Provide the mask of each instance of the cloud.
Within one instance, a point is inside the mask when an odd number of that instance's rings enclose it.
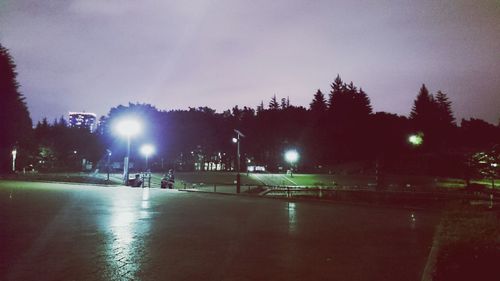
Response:
[[[370,97],[375,109],[407,114],[421,84],[426,83],[432,89],[442,89],[452,98],[459,118],[473,115],[493,121],[498,120],[500,101],[496,96],[500,88],[495,75],[500,69],[495,59],[500,45],[500,18],[498,5],[489,0],[472,6],[465,1],[427,1],[404,3],[397,1],[259,1],[175,1],[153,0],[138,1],[118,0],[97,0],[49,1],[18,0],[8,2],[0,13],[0,41],[11,49],[17,63],[20,83],[34,117],[53,114],[57,117],[66,112],[45,111],[38,103],[61,104],[57,109],[94,111],[98,114],[106,114],[111,107],[136,101],[152,103],[160,108],[175,109],[208,105],[221,111],[237,104],[255,106],[263,100],[266,105],[272,95],[291,98],[292,103],[307,106],[318,87],[327,93],[331,82],[339,72],[344,79],[363,87]],[[485,99],[478,99],[471,91],[478,92]]]

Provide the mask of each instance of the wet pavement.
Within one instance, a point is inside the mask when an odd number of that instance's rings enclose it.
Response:
[[[428,255],[439,214],[433,211],[309,202],[293,202],[244,196],[196,193],[157,189],[0,181],[0,280],[419,280]]]

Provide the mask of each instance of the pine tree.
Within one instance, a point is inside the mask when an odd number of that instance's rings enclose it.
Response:
[[[360,121],[368,117],[372,112],[372,108],[370,104],[370,100],[365,92],[361,88],[359,91],[352,81],[348,84],[343,83],[338,75],[334,82],[331,86],[332,88],[330,95],[329,106],[330,111],[336,119],[352,122]]]
[[[427,149],[433,150],[446,149],[454,142],[455,126],[454,118],[451,108],[451,103],[446,95],[439,90],[435,98],[423,84],[414,102],[410,116],[410,120],[412,123],[414,129],[424,133],[425,142],[424,143]]]
[[[311,103],[310,104],[310,110],[313,112],[318,113],[322,113],[326,111],[327,109],[327,102],[324,95],[321,91],[322,90],[318,89],[314,96],[314,97]]]
[[[358,92],[355,94],[356,106],[359,110],[359,114],[366,117],[372,114],[372,109],[371,102],[367,94],[360,88]]]
[[[334,81],[331,85],[331,90],[329,96],[328,105],[329,109],[333,109],[333,107],[335,107],[336,100],[337,100],[341,99],[341,95],[345,92],[345,85],[340,77],[340,75],[337,75],[336,79]]]
[[[259,113],[263,111],[264,111],[264,104],[262,100],[261,102],[257,107],[256,111],[258,112],[256,113]]]
[[[348,85],[343,82],[339,75],[331,85],[331,89],[329,102],[328,119],[328,128],[331,141],[330,157],[334,157],[338,160],[343,161],[364,157],[366,150],[366,146],[363,141],[363,135],[366,131],[369,122],[369,118],[372,111],[369,98],[364,91],[360,90],[351,81]]]
[[[435,98],[436,104],[437,102],[438,114],[438,122],[444,126],[451,127],[455,126],[456,125],[455,120],[451,107],[451,103],[448,98],[446,94],[439,90],[436,94]]]
[[[274,95],[269,103],[269,109],[272,110],[277,110],[281,107],[280,106],[277,100],[276,95]]]
[[[426,88],[425,84],[423,84],[415,101],[410,114],[410,118],[414,123],[417,128],[416,129],[422,130],[432,126],[432,123],[435,122],[436,110],[436,104],[433,95],[429,93],[428,89]]]
[[[286,98],[282,98],[281,101],[281,109],[285,109],[289,106],[287,106],[287,102]]]
[[[19,91],[19,85],[16,79],[15,64],[7,49],[0,44],[0,121],[0,130],[1,134],[0,143],[0,170],[9,170],[10,157],[10,153],[13,148],[23,146],[29,141],[32,128],[32,121],[29,115],[28,109],[23,96]],[[18,151],[20,157],[23,152],[26,157],[26,151]]]

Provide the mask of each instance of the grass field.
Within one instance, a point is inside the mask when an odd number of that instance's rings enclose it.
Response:
[[[0,177],[3,179],[15,180],[34,181],[50,181],[59,182],[82,183],[94,184],[111,185],[115,185],[119,183],[111,181],[106,181],[106,178],[101,175],[103,174],[83,173],[27,173],[25,174],[11,174]]]
[[[258,173],[242,173],[241,176],[242,185],[249,185],[256,186],[260,185],[277,186],[330,187],[336,186],[357,187],[374,187],[377,181],[373,175],[361,174],[339,174],[335,175],[323,174],[293,174],[293,176],[282,174]],[[464,188],[465,184],[462,179],[446,178],[438,178],[422,176],[386,175],[385,182],[388,188],[401,189],[418,187],[437,188],[451,189],[458,188]],[[181,182],[190,185],[230,185],[235,184],[236,173],[232,172],[176,172],[176,183]],[[477,180],[472,182],[487,185],[491,183],[487,180]],[[500,179],[495,186],[500,188]],[[162,177],[158,173],[157,177]]]
[[[368,174],[293,174],[293,176],[284,174],[258,173],[241,173],[241,184],[245,186],[290,186],[313,187],[334,187],[373,188],[376,184],[376,180],[374,175]],[[386,175],[384,180],[387,189],[391,190],[420,189],[418,188],[451,190],[465,187],[465,183],[462,179],[448,178],[437,178],[425,176],[405,175]],[[114,181],[106,182],[106,174],[82,173],[28,173],[26,174],[20,174],[1,176],[5,179],[10,179],[34,181],[48,181],[73,182],[95,184],[121,184],[121,174],[113,174],[111,178]],[[202,172],[176,172],[176,188],[199,186],[228,185],[234,185],[236,178],[236,172]],[[491,180],[474,180],[473,183],[480,184],[491,187]],[[159,182],[163,175],[158,173],[153,173],[155,180]],[[500,189],[500,179],[495,181],[495,187]]]

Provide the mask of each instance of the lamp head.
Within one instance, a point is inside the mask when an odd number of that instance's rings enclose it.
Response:
[[[148,157],[152,154],[154,153],[154,147],[152,145],[146,144],[141,147],[140,152],[147,157]]]
[[[140,123],[136,120],[132,119],[126,119],[119,121],[116,126],[116,129],[119,134],[129,137],[133,136],[139,133],[141,129]]]
[[[290,163],[292,164],[298,161],[299,157],[299,153],[295,150],[290,150],[285,153],[285,160]]]

